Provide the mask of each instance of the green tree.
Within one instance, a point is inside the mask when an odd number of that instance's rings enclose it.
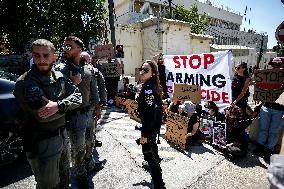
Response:
[[[90,39],[101,40],[105,29],[103,21],[106,15],[106,11],[104,7],[105,0],[79,0],[75,1],[57,0],[0,0],[0,21],[1,30],[0,28],[1,39],[6,38],[9,42],[9,47],[16,50],[19,53],[23,53],[25,45],[29,42],[31,38],[45,38],[51,40],[56,45],[61,44],[64,38],[69,35],[75,35],[81,38],[87,46]]]
[[[175,19],[191,23],[192,24],[191,28],[191,32],[194,33],[198,34],[202,34],[205,28],[208,24],[208,13],[198,14],[198,8],[196,4],[193,4],[191,8],[188,10],[189,9],[185,9],[184,5],[177,5],[173,12]]]
[[[284,56],[284,44],[277,43],[277,45],[273,47],[273,49],[272,50],[277,53],[277,56]]]

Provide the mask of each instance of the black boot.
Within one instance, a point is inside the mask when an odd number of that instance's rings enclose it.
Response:
[[[102,142],[97,140],[95,140],[95,147],[101,147],[102,146]]]

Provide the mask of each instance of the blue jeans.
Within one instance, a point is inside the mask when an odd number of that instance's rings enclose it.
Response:
[[[278,141],[279,135],[281,130],[284,125],[284,121],[282,118],[284,111],[275,110],[262,105],[260,112],[260,122],[259,126],[258,143],[259,143],[264,146],[273,151]]]

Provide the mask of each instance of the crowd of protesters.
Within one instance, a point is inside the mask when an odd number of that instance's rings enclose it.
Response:
[[[264,103],[257,105],[253,113],[247,113],[249,91],[249,86],[251,82],[252,70],[247,68],[247,63],[242,63],[234,66],[234,76],[232,80],[232,103],[221,113],[217,104],[212,101],[206,102],[203,108],[200,104],[195,104],[190,101],[179,101],[175,99],[168,98],[168,95],[163,94],[163,105],[165,115],[163,119],[165,123],[168,112],[173,112],[189,118],[188,128],[188,132],[186,136],[186,145],[188,150],[190,146],[197,144],[198,146],[204,138],[209,139],[202,134],[200,126],[203,118],[209,116],[214,117],[215,122],[221,122],[226,123],[226,145],[221,149],[225,154],[229,154],[233,157],[243,157],[247,154],[249,138],[248,127],[256,117],[260,117],[260,129],[257,140],[258,144],[257,148],[253,150],[253,154],[263,157],[266,161],[269,161],[271,155],[277,152],[277,145],[278,139],[282,131],[284,124],[284,109],[283,105],[276,103]],[[134,93],[139,93],[139,90],[133,84],[129,84],[128,79],[124,78],[124,86],[123,91],[119,96],[130,99],[134,99]],[[156,63],[159,72],[159,77],[162,82],[165,75],[163,67],[163,62],[162,55],[161,53],[154,56],[153,59]],[[278,68],[283,67],[283,59],[276,58],[270,61],[270,65],[274,68]],[[165,83],[160,82],[163,93],[166,89]]]
[[[248,105],[249,89],[253,72],[252,68],[248,69],[246,63],[242,63],[234,67],[234,76],[232,80],[232,103],[221,112],[217,104],[212,101],[208,101],[202,106],[187,100],[178,100],[174,98],[170,99],[167,92],[165,66],[163,63],[163,56],[161,53],[153,57],[153,61],[147,61],[140,67],[140,75],[142,80],[134,85],[130,83],[128,77],[123,77],[123,88],[118,91],[118,85],[119,77],[115,77],[103,78],[101,73],[102,69],[102,65],[96,55],[92,56],[88,53],[83,51],[83,42],[78,38],[75,37],[65,38],[64,45],[65,59],[72,62],[64,64],[81,65],[76,68],[77,73],[65,72],[60,70],[67,82],[71,80],[76,87],[72,90],[80,91],[83,95],[79,97],[83,100],[87,97],[82,93],[88,93],[80,83],[85,83],[92,84],[92,76],[90,76],[90,82],[82,81],[81,75],[88,73],[80,73],[80,66],[86,67],[91,70],[95,69],[96,74],[102,76],[102,85],[98,92],[97,89],[99,83],[94,85],[94,92],[97,97],[93,104],[88,104],[92,101],[91,96],[85,107],[78,107],[78,104],[69,110],[65,107],[57,107],[57,111],[64,111],[67,115],[75,111],[78,119],[84,113],[90,113],[90,117],[97,116],[95,121],[100,118],[100,111],[99,104],[113,106],[116,95],[117,96],[138,101],[138,110],[142,123],[140,143],[142,147],[144,158],[148,163],[154,183],[157,188],[164,188],[160,164],[161,160],[158,154],[158,149],[156,141],[156,136],[162,123],[166,123],[168,113],[172,112],[189,118],[186,135],[184,136],[186,140],[186,150],[191,150],[190,146],[198,145],[205,140],[214,142],[212,138],[212,132],[205,134],[201,128],[204,119],[213,118],[214,122],[225,123],[226,129],[225,145],[218,145],[217,148],[230,157],[243,157],[247,156],[249,137],[246,129],[258,115],[260,120],[259,132],[257,140],[259,146],[252,152],[256,155],[263,156],[266,161],[269,161],[271,155],[278,152],[276,148],[279,136],[281,134],[284,124],[284,105],[276,102],[264,102],[257,106],[253,114],[249,115],[246,110]],[[71,134],[72,157],[79,176],[85,178],[88,171],[86,162],[90,161],[90,170],[99,171],[104,165],[94,161],[92,156],[86,156],[88,149],[93,152],[93,148],[101,146],[101,142],[95,139],[94,127],[89,127],[89,122],[86,122],[81,134],[85,140],[79,144],[87,148],[85,152],[81,152],[79,146],[76,152],[75,147],[80,143]],[[53,57],[54,51],[53,45],[48,41],[44,41],[39,44],[35,43],[32,49],[42,48],[50,53],[51,58],[48,73],[53,73],[54,69],[52,61],[57,57]],[[121,45],[116,48],[116,58],[113,62],[110,58],[107,63],[114,63],[123,64],[122,59],[124,57]],[[43,66],[37,56],[42,54],[40,50],[39,53],[33,53],[34,62],[31,69],[36,71]],[[283,69],[284,59],[276,58],[271,61],[270,65],[274,68]],[[66,132],[64,126],[60,125],[63,129],[56,130],[56,136]],[[38,184],[42,184],[40,171],[36,170]],[[108,94],[101,94],[105,87]],[[78,128],[74,126],[73,130],[78,134]],[[93,106],[98,112],[92,110],[89,106]],[[57,179],[56,184],[61,185],[60,180]],[[79,121],[70,122],[71,126]],[[65,177],[68,183],[68,177],[69,171]],[[48,137],[54,135],[54,130],[50,136],[48,132]],[[98,77],[96,76],[96,82],[99,82]],[[40,74],[46,75],[42,70]],[[76,60],[78,63],[72,63]],[[90,91],[93,90],[91,85]],[[160,109],[163,114],[160,114]],[[58,169],[58,174],[61,174]]]

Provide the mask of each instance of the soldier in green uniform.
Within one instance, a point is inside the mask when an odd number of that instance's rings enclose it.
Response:
[[[82,95],[83,99],[82,103],[80,107],[68,113],[68,117],[70,129],[69,132],[71,144],[72,159],[78,184],[80,188],[85,188],[89,187],[88,184],[87,173],[99,170],[104,166],[100,163],[95,163],[92,155],[94,147],[94,136],[93,132],[95,125],[94,118],[99,119],[101,115],[100,104],[100,100],[105,102],[106,96],[106,91],[102,74],[90,64],[87,63],[84,58],[81,58],[81,53],[83,49],[83,42],[78,38],[74,36],[65,38],[64,45],[64,56],[66,60],[66,64],[60,64],[56,66],[65,76],[71,79],[73,83],[78,87]]]
[[[78,88],[72,84],[72,82],[63,77],[62,73],[54,71],[52,68],[56,58],[54,45],[50,41],[43,39],[38,39],[32,43],[32,54],[34,63],[31,69],[18,78],[14,92],[15,97],[24,113],[25,121],[23,129],[23,140],[27,158],[34,173],[37,184],[36,188],[42,189],[69,188],[69,179],[70,155],[70,151],[67,134],[65,128],[65,111],[79,107],[82,102],[82,97]]]

